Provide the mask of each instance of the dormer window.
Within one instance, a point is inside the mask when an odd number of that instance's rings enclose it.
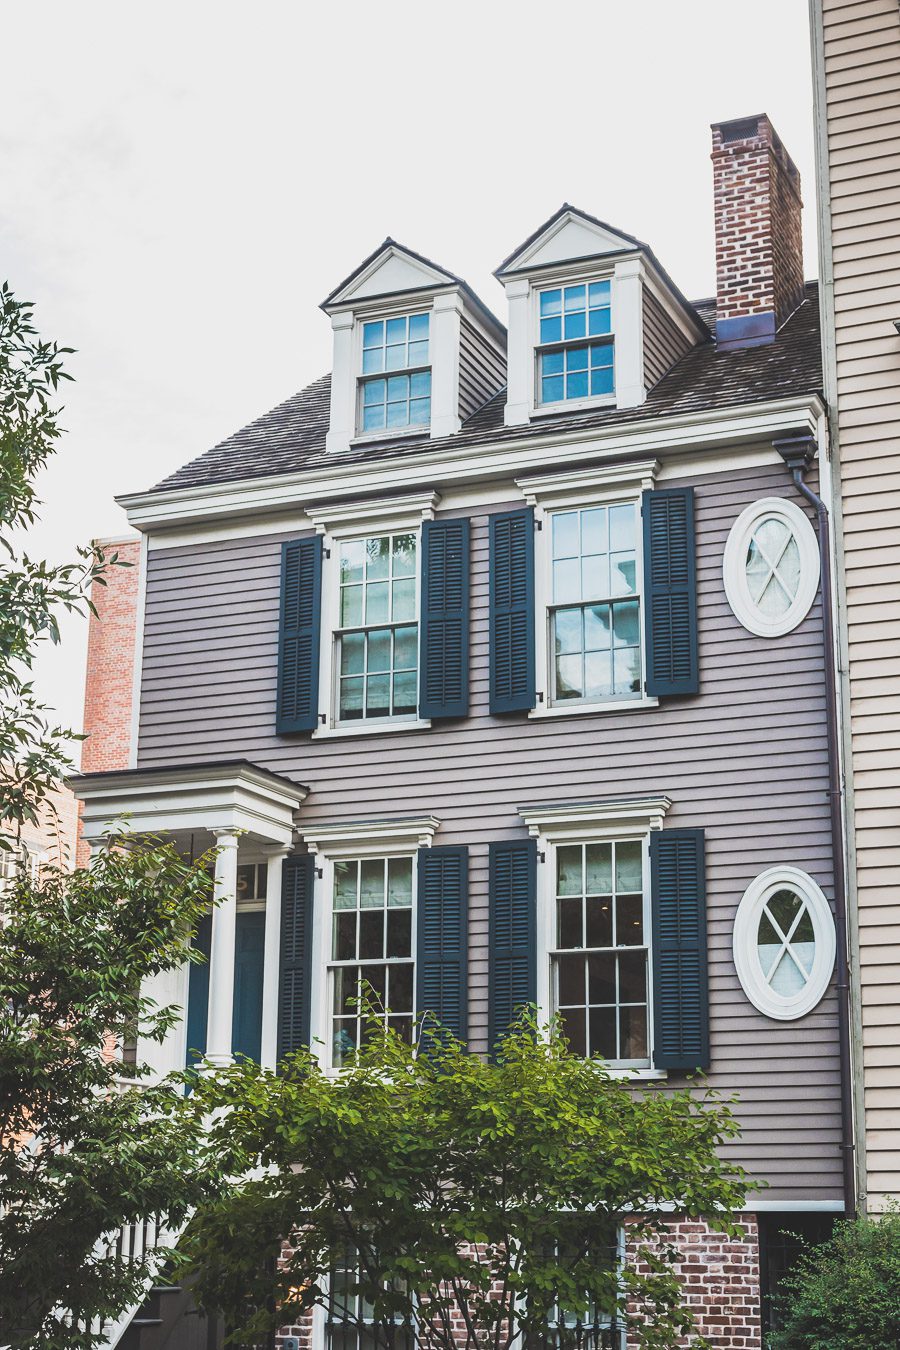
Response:
[[[428,428],[431,417],[431,374],[429,346],[429,315],[426,311],[362,323],[362,354],[359,405],[359,429],[363,434],[402,428]]]
[[[539,341],[537,349],[539,401],[541,405],[613,396],[615,390],[614,369],[614,342],[611,323],[611,286],[609,279],[544,289],[539,292]]]

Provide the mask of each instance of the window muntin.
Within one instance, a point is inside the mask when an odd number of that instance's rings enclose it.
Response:
[[[358,1003],[368,985],[368,999],[382,1010],[384,1023],[398,1032],[408,1043],[412,1043],[414,1008],[414,906],[413,857],[403,856],[337,860],[334,864],[332,907],[331,957],[328,974],[331,1005],[331,1065],[340,1068],[348,1055],[363,1042],[368,1028]]]
[[[791,632],[808,613],[817,592],[820,570],[818,543],[809,519],[796,503],[782,498],[767,498],[754,503],[741,513],[729,532],[723,559],[723,578],[729,605],[742,626],[758,636],[774,638]]]
[[[360,383],[359,423],[363,433],[415,426],[427,426],[430,422],[431,374],[429,366],[429,316],[426,312],[365,322],[362,326],[362,377]]]
[[[418,634],[417,611],[417,535],[409,531],[341,542],[340,548],[339,629],[336,638],[338,722],[348,722],[381,718],[415,717],[417,708]]]
[[[605,280],[548,289],[539,292],[539,326],[538,371],[539,403],[546,404],[606,396],[614,394],[614,340],[611,334],[610,281]],[[603,338],[602,342],[589,342],[590,338]]]
[[[267,891],[267,865],[263,863],[238,864],[237,871],[236,898],[238,904],[265,900]]]
[[[555,867],[555,934],[551,960],[551,986],[554,1012],[559,1014],[573,1054],[599,1055],[612,1062],[639,1067],[649,1066],[649,929],[644,880],[644,846],[640,839],[557,845]]]
[[[781,1020],[791,1020],[805,1015],[817,1005],[827,989],[833,970],[836,946],[834,923],[828,902],[813,878],[793,867],[775,867],[758,876],[745,891],[736,914],[733,938],[733,954],[738,977],[748,998],[764,1015]]]
[[[550,639],[552,651],[552,703],[557,704],[640,697],[642,678],[637,516],[636,504],[631,502],[551,513],[551,582]]]

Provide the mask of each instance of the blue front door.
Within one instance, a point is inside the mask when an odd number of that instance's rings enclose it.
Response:
[[[261,1024],[263,993],[263,967],[265,916],[264,910],[237,913],[232,1036],[232,1053],[241,1053],[259,1062],[261,1048]],[[192,1066],[206,1051],[209,983],[209,962],[212,916],[207,914],[201,922],[193,944],[207,959],[202,963],[190,966],[187,1022],[187,1064]]]

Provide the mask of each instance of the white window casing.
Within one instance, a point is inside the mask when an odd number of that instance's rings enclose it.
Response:
[[[640,1064],[611,1063],[612,1069],[625,1075],[649,1079],[667,1077],[666,1072],[652,1069],[653,1025],[653,958],[651,934],[649,843],[651,832],[662,828],[665,816],[671,805],[668,796],[649,797],[557,806],[520,807],[519,813],[531,836],[537,839],[539,852],[544,857],[538,868],[537,891],[537,1004],[541,1020],[547,1020],[554,1012],[552,954],[556,949],[556,851],[560,847],[572,844],[601,844],[640,841],[642,854],[643,920],[647,951],[647,1061]]]
[[[540,526],[535,535],[535,670],[539,697],[534,709],[527,715],[532,719],[589,714],[601,711],[628,711],[640,707],[656,707],[658,700],[645,694],[644,589],[640,508],[643,491],[652,489],[660,464],[654,459],[613,466],[597,466],[582,470],[531,475],[515,479]],[[554,702],[550,613],[553,605],[552,562],[552,519],[555,512],[587,508],[632,503],[635,508],[636,540],[636,579],[634,596],[639,600],[640,658],[639,691],[631,695],[606,697],[594,701],[578,700]]]
[[[412,857],[412,918],[411,951],[414,971],[416,944],[416,856],[419,848],[430,847],[441,822],[432,815],[408,819],[351,822],[338,825],[311,826],[303,832],[306,845],[315,856],[316,866],[312,949],[310,1034],[311,1046],[327,1069],[332,1070],[333,1064],[331,1037],[332,1002],[331,972],[332,960],[332,912],[335,881],[335,864],[347,861]]]
[[[740,984],[751,1003],[763,1014],[775,1020],[794,1020],[809,1014],[825,995],[833,973],[836,950],[836,933],[831,908],[821,888],[808,874],[792,866],[775,866],[761,873],[747,888],[738,907],[733,930],[733,957]],[[779,921],[779,903],[789,914],[793,903],[789,896],[801,902],[790,922]],[[771,936],[770,943],[760,943],[761,936]]]
[[[724,551],[723,578],[727,599],[736,618],[750,632],[760,637],[773,638],[784,636],[798,626],[809,612],[818,589],[820,570],[818,542],[812,524],[798,504],[784,498],[771,497],[758,500],[744,510],[731,527]],[[751,581],[749,571],[751,548],[757,576]],[[768,594],[772,598],[766,605],[761,603]]]

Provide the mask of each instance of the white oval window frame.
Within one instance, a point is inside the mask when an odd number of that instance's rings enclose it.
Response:
[[[772,638],[783,636],[799,625],[809,612],[817,592],[820,578],[819,548],[815,532],[809,520],[799,506],[784,498],[772,497],[761,499],[745,509],[731,527],[725,547],[723,563],[723,578],[727,599],[736,618],[749,631],[758,636]],[[793,533],[799,551],[800,573],[797,593],[789,608],[780,616],[770,618],[764,615],[751,597],[746,574],[746,558],[752,534],[762,520],[771,517],[781,520]]]
[[[777,1020],[794,1020],[805,1016],[817,1006],[829,986],[834,968],[836,949],[835,925],[830,906],[822,890],[807,873],[789,866],[778,866],[766,870],[751,882],[739,903],[733,930],[733,954],[735,967],[742,987],[750,1002],[763,1014]],[[812,970],[803,990],[789,998],[777,994],[765,980],[758,954],[758,930],[763,908],[768,899],[781,888],[793,889],[804,899],[813,924],[815,953]]]

